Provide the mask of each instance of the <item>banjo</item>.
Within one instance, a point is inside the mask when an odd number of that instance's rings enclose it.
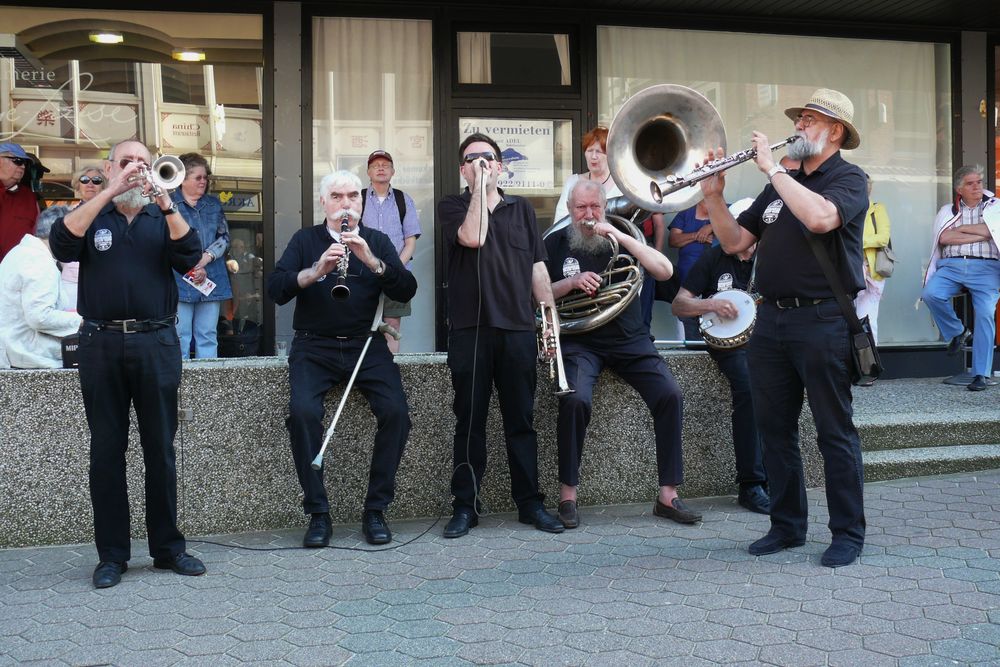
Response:
[[[713,311],[706,313],[699,318],[699,329],[706,343],[710,346],[717,349],[733,349],[741,346],[749,342],[756,320],[756,303],[754,297],[748,292],[737,289],[727,289],[717,293],[711,298],[725,300],[731,302],[737,310],[737,317],[730,319],[724,319],[717,313]]]

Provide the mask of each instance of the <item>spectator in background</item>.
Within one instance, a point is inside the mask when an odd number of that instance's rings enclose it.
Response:
[[[218,356],[218,324],[221,302],[231,298],[232,292],[224,257],[230,243],[228,226],[219,198],[206,193],[211,172],[206,159],[198,153],[187,153],[178,157],[185,167],[185,177],[179,188],[171,194],[171,198],[186,221],[199,237],[203,251],[200,260],[186,275],[194,284],[189,283],[182,274],[175,273],[179,296],[177,326],[182,359],[189,358],[193,336],[196,358],[214,358]],[[206,279],[215,284],[207,295],[195,286],[207,287]]]
[[[36,198],[30,187],[22,186],[22,181],[32,160],[20,145],[13,143],[0,143],[0,261],[14,247],[20,243],[24,235],[33,233],[39,210]]]
[[[699,201],[696,205],[677,213],[669,226],[668,244],[672,247],[678,249],[678,257],[675,270],[682,285],[688,273],[705,251],[713,244],[714,236],[704,201]],[[689,340],[701,340],[696,318],[684,317],[680,320],[684,329],[684,339]]]
[[[855,296],[855,306],[859,319],[868,316],[873,336],[877,342],[877,323],[879,304],[884,287],[884,277],[875,271],[875,259],[878,249],[886,247],[890,240],[890,220],[883,204],[871,201],[872,181],[870,176],[866,176],[869,201],[869,208],[866,215],[863,237],[864,272],[866,284],[866,288]]]
[[[77,197],[81,203],[89,201],[105,187],[106,183],[102,169],[98,164],[84,165],[73,176],[71,184]],[[76,311],[79,276],[79,262],[69,262],[62,265],[61,278],[62,283],[61,296],[62,309]]]
[[[412,198],[401,190],[392,188],[390,181],[395,173],[392,156],[384,150],[376,150],[369,155],[367,169],[371,187],[362,190],[362,225],[381,231],[387,235],[393,243],[401,261],[408,271],[412,271],[412,259],[416,242],[421,233],[416,205]],[[387,298],[384,304],[383,318],[385,322],[399,333],[401,318],[411,314],[410,302],[400,303]],[[387,332],[385,336],[390,350],[395,355],[399,350],[399,340]]]
[[[60,276],[49,246],[49,234],[53,223],[68,212],[67,207],[58,206],[47,209],[39,216],[34,234],[26,234],[0,263],[0,368],[57,368],[61,366],[61,338],[78,331],[81,321],[80,315],[59,310],[60,290]]]

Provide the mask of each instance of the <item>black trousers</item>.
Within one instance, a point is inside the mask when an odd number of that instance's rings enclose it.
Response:
[[[177,526],[176,468],[173,441],[177,428],[178,389],[181,375],[180,347],[175,327],[171,326],[148,332],[126,334],[97,328],[85,323],[80,333],[79,372],[84,405],[91,436],[89,478],[94,515],[95,540],[100,560],[124,562],[130,559],[130,519],[126,477],[126,464],[131,404],[135,408],[145,467],[146,524],[150,555],[156,558],[166,558],[185,551],[185,540]]]
[[[767,478],[763,461],[763,455],[754,412],[754,404],[747,358],[746,346],[736,349],[724,350],[709,348],[708,352],[729,382],[732,400],[732,437],[734,446],[736,473],[736,479],[741,488],[766,484]]]
[[[577,487],[585,437],[592,413],[593,388],[602,370],[606,367],[611,369],[637,391],[651,411],[654,424],[658,482],[660,486],[675,486],[683,482],[682,437],[683,398],[679,386],[648,337],[644,335],[629,339],[613,347],[588,343],[580,336],[565,336],[560,339],[568,384],[575,392],[560,397],[557,434],[560,483]]]
[[[329,512],[329,503],[323,480],[323,470],[313,470],[311,464],[320,449],[324,435],[324,400],[328,390],[349,379],[365,343],[363,338],[338,339],[297,332],[294,338],[289,358],[290,394],[289,416],[286,420],[295,467],[304,494],[303,505],[305,514]],[[375,334],[354,383],[367,400],[377,422],[364,509],[385,510],[394,498],[396,474],[410,429],[407,400],[402,384],[399,370],[388,349],[384,336]],[[332,442],[325,457],[328,462],[335,456],[337,442]]]
[[[486,437],[487,416],[492,388],[496,387],[504,429],[511,480],[511,495],[520,511],[527,512],[543,507],[544,495],[538,490],[537,456],[537,441],[533,420],[537,359],[536,334],[532,331],[511,331],[482,326],[477,333],[476,327],[452,331],[449,336],[448,364],[451,372],[454,395],[453,407],[456,418],[454,445],[454,467],[451,485],[455,508],[478,508],[477,491],[481,486],[487,462]]]
[[[780,310],[766,301],[760,307],[748,354],[755,409],[769,482],[772,531],[790,538],[804,538],[807,532],[807,502],[799,440],[798,421],[805,391],[818,433],[818,449],[823,456],[830,529],[834,539],[863,546],[866,526],[863,505],[863,471],[859,435],[854,425],[849,369],[848,328],[838,303],[832,302],[794,309]]]

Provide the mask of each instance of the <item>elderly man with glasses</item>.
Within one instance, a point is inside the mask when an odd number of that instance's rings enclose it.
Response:
[[[496,184],[503,167],[500,148],[492,138],[478,133],[467,136],[459,148],[460,172],[468,186],[463,194],[446,196],[438,203],[438,217],[442,222],[442,238],[447,258],[449,331],[448,362],[452,377],[456,423],[452,480],[453,516],[443,531],[446,538],[461,537],[477,524],[481,506],[479,496],[486,465],[486,423],[492,387],[496,386],[503,421],[511,478],[511,492],[521,521],[545,532],[562,533],[565,527],[543,508],[544,495],[539,491],[537,467],[537,439],[533,421],[537,361],[534,300],[553,304],[552,292],[545,263],[546,256],[532,205],[525,199],[506,194]]]
[[[25,234],[33,234],[39,211],[36,197],[29,187],[20,184],[32,160],[23,148],[15,143],[1,143],[0,148],[0,262],[11,249],[20,243]]]

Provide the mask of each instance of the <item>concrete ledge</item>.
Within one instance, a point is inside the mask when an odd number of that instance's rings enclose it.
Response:
[[[288,396],[287,366],[284,359],[254,358],[184,364],[180,405],[193,410],[193,420],[181,423],[176,442],[182,526],[191,535],[303,526],[300,491],[293,470],[285,425]],[[0,492],[6,500],[0,507],[0,547],[92,541],[92,517],[88,489],[89,436],[76,371],[0,371]],[[453,435],[452,390],[445,355],[400,355],[399,361],[410,404],[413,427],[400,468],[391,518],[430,516],[449,509]],[[645,404],[632,389],[610,374],[603,375],[595,392],[595,411],[583,462],[581,504],[652,502],[656,492],[652,423]],[[733,493],[734,466],[730,430],[728,385],[705,353],[679,352],[664,355],[685,393],[684,452],[686,479],[682,492],[687,497]],[[363,500],[375,423],[364,399],[356,394],[350,397],[326,458],[326,482],[337,522],[356,522]],[[540,368],[535,420],[540,442],[539,471],[550,505],[557,494],[555,438],[556,403],[545,369]],[[488,426],[490,460],[482,498],[491,512],[513,510],[499,411],[494,399]],[[137,431],[133,428],[128,455],[130,500],[135,535],[143,535],[142,463]],[[805,449],[812,485],[820,479],[815,447]],[[340,388],[328,395],[327,425],[341,394]],[[814,442],[815,436],[806,410],[802,442]]]
[[[992,444],[961,445],[922,447],[894,450],[863,452],[866,481],[878,481],[925,475],[988,470],[1000,467],[1000,445]]]

